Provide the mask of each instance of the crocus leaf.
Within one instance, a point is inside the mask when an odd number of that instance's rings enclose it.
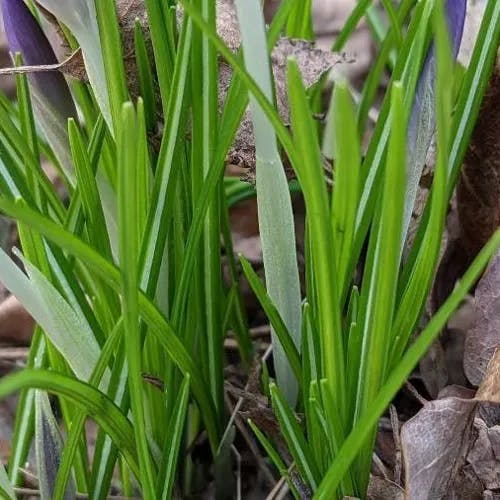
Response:
[[[11,484],[9,480],[3,464],[0,464],[0,497],[10,500],[15,500],[16,496]]]
[[[35,419],[36,423],[35,432],[35,443],[38,471],[39,487],[42,498],[53,498],[57,475],[61,461],[63,442],[57,423],[52,411],[47,393],[36,389],[35,394]],[[64,496],[64,500],[70,500],[75,498],[76,490],[75,484],[73,478],[68,482]]]
[[[28,262],[23,261],[30,275],[30,279],[20,270],[4,251],[0,249],[0,280],[18,299],[35,320],[44,330],[54,345],[66,359],[78,378],[88,381],[99,356],[100,348],[85,318],[77,313],[59,293],[41,272]]]
[[[102,113],[112,131],[112,126],[110,106],[108,94],[103,60],[96,14],[94,0],[37,0],[38,4],[48,11],[69,28],[77,40],[81,48],[87,74]]]

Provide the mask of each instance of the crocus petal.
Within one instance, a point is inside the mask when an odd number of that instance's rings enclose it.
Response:
[[[29,77],[35,113],[50,144],[69,177],[72,171],[72,164],[67,133],[67,120],[71,117],[77,117],[77,111],[65,78],[60,72],[39,72],[31,73]],[[7,41],[12,54],[20,53],[23,58],[24,64],[32,66],[56,64],[58,61],[50,44],[39,24],[26,5],[22,0],[2,0],[1,4]]]
[[[19,53],[22,55],[24,64],[32,66],[57,64],[58,62],[54,52],[49,42],[37,21],[26,5],[23,0],[2,0],[2,9],[5,32],[11,54]],[[46,97],[61,116],[67,118],[76,116],[76,110],[66,82],[61,72],[43,72],[30,74],[30,79],[40,92]]]
[[[103,115],[112,131],[112,126],[109,100],[103,59],[102,54],[94,0],[36,0],[38,4],[54,15],[60,21],[68,27],[77,40],[81,48],[88,77]]]
[[[408,229],[422,171],[426,161],[427,154],[435,132],[435,112],[434,108],[435,98],[434,93],[435,71],[435,49],[431,47],[428,53],[418,82],[408,129],[407,154],[407,184],[405,200],[404,227],[404,235]],[[452,54],[456,60],[462,38],[467,4],[467,0],[447,0],[446,9],[446,14],[450,35]]]

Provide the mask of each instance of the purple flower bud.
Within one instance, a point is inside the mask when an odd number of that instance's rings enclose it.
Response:
[[[432,142],[435,129],[435,113],[434,106],[435,102],[434,87],[436,70],[435,49],[433,45],[427,55],[417,85],[416,92],[409,123],[407,142],[407,165],[408,173],[404,221],[406,231],[408,227],[422,170],[426,160],[428,150]],[[467,4],[467,0],[447,0],[446,7],[446,15],[449,31],[453,59],[457,58],[462,38]]]
[[[2,9],[5,31],[11,54],[21,53],[23,60],[23,64],[31,66],[57,64],[58,60],[48,40],[36,19],[22,0],[2,0]],[[30,80],[35,90],[43,96],[57,112],[60,117],[68,118],[77,116],[75,106],[66,81],[63,75],[57,71],[51,72],[30,73]]]

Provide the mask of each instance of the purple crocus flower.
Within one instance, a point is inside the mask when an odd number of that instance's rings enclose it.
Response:
[[[71,117],[77,118],[77,111],[67,83],[63,75],[58,71],[42,71],[29,73],[29,79],[35,114],[45,134],[48,141],[71,181],[74,177],[67,130],[67,120]],[[54,52],[40,25],[23,0],[1,0],[1,4],[5,31],[11,54],[21,53],[23,60],[23,64],[31,66],[41,66],[57,64],[58,62]]]
[[[11,54],[21,53],[24,64],[30,66],[58,64],[58,61],[50,44],[39,24],[23,0],[2,0],[2,9],[5,31]],[[35,91],[43,96],[57,112],[60,117],[68,118],[76,116],[76,109],[64,76],[58,71],[32,73],[29,78]]]
[[[405,201],[404,227],[405,235],[408,228],[422,171],[426,161],[427,153],[432,142],[435,130],[435,112],[434,108],[435,100],[434,91],[435,73],[435,50],[432,45],[427,55],[417,85],[415,97],[409,124],[408,133],[407,170],[408,174]],[[467,0],[447,0],[446,7],[446,16],[448,24],[453,58],[457,58],[462,38],[467,4]]]

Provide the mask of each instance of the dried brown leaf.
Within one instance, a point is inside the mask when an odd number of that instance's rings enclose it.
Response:
[[[475,299],[475,317],[473,327],[468,331],[465,342],[464,363],[464,370],[469,381],[474,385],[479,386],[484,378],[491,359],[495,351],[500,345],[500,253],[498,253],[476,288]]]
[[[406,476],[406,492],[409,500],[426,500],[432,498],[444,498],[458,472],[465,462],[465,458],[470,444],[471,432],[477,401],[454,398],[447,398],[429,402],[418,414],[403,425],[401,434]]]
[[[486,374],[476,394],[476,399],[493,403],[500,404],[500,349],[497,349],[489,362]]]
[[[495,490],[500,488],[500,426],[496,426],[489,428],[481,419],[476,419],[474,425],[477,436],[467,458],[477,476],[486,489]]]
[[[421,378],[427,391],[432,398],[435,398],[438,394],[448,383],[448,372],[446,364],[445,355],[442,345],[438,342],[435,342],[430,348],[426,354],[421,360],[419,364],[419,370]]]
[[[399,486],[395,483],[389,480],[382,477],[375,476],[371,476],[368,488],[367,495],[368,500],[404,500],[404,490]]]

